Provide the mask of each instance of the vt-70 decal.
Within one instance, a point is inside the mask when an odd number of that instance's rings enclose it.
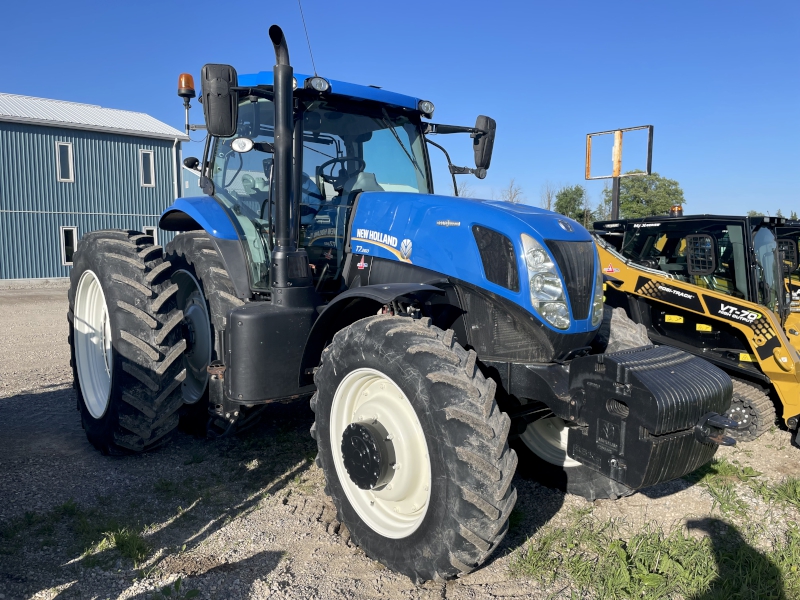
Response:
[[[704,295],[704,300],[711,314],[719,316],[729,321],[742,324],[751,328],[757,339],[762,337],[764,342],[757,342],[756,352],[761,360],[765,360],[772,356],[773,350],[781,346],[780,341],[767,315],[736,303],[728,301],[724,301],[712,296]]]

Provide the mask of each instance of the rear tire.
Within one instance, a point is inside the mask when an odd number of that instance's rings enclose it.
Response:
[[[733,394],[730,407],[725,416],[746,425],[744,429],[732,429],[726,430],[728,435],[739,441],[744,442],[754,441],[775,424],[776,418],[775,405],[764,390],[751,384],[733,378]]]
[[[496,406],[494,381],[485,379],[476,366],[476,354],[454,343],[453,332],[432,327],[429,320],[379,316],[363,319],[338,332],[324,352],[314,379],[318,390],[310,403],[317,416],[311,434],[317,440],[320,462],[327,481],[326,492],[332,497],[341,521],[348,528],[352,540],[372,558],[418,582],[449,579],[477,568],[495,550],[508,529],[508,519],[516,500],[516,491],[511,483],[518,461],[506,442],[511,420]],[[399,467],[388,484],[369,489],[357,486],[344,451],[353,441],[345,424],[372,424],[392,441],[391,452]]]
[[[161,247],[153,245],[153,238],[139,232],[110,230],[89,233],[81,239],[74,256],[69,293],[69,339],[74,380],[83,427],[90,442],[104,454],[119,454],[149,450],[165,442],[178,424],[177,412],[183,403],[179,387],[185,376],[180,359],[186,344],[179,333],[183,314],[176,308],[175,297],[178,288],[169,279],[171,269],[169,263],[164,261]]]
[[[186,405],[182,419],[182,427],[194,431],[204,429],[209,418],[208,365],[213,361],[223,361],[222,350],[222,338],[229,312],[244,303],[236,296],[235,288],[222,259],[209,235],[204,232],[189,232],[176,235],[166,248],[166,256],[173,267],[172,281],[178,285],[177,304],[184,313],[190,340],[183,358],[187,374],[182,390]]]
[[[512,444],[520,458],[520,474],[524,477],[533,479],[545,486],[585,498],[591,501],[598,499],[616,499],[633,494],[634,490],[578,462],[567,455],[567,427],[563,420],[555,416],[549,416],[530,423]]]

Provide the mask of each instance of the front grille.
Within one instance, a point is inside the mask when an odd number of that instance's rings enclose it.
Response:
[[[545,241],[561,271],[566,283],[568,297],[573,316],[577,320],[583,320],[588,318],[592,300],[592,288],[594,281],[594,258],[595,254],[592,241],[580,242],[547,240]]]

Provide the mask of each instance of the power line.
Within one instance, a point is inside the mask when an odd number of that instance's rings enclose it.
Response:
[[[300,9],[301,17],[303,24],[308,46],[311,59],[312,63],[312,67],[314,71],[314,75],[317,76],[317,72],[314,60],[309,37],[301,3],[302,1],[298,0],[298,5]]]

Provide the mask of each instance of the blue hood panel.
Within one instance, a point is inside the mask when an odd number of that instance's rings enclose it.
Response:
[[[360,195],[352,223],[349,242],[353,253],[407,262],[475,285],[510,300],[524,308],[541,320],[531,305],[529,286],[520,235],[526,233],[543,244],[545,240],[581,241],[592,242],[591,234],[578,223],[562,215],[530,206],[497,201],[466,199],[444,196],[395,192],[365,192]],[[520,292],[515,292],[487,280],[483,272],[481,257],[471,229],[474,224],[503,233],[514,243],[520,276]],[[568,330],[551,329],[564,333],[578,333],[592,330],[590,318],[573,322]],[[573,231],[568,231],[559,222],[566,224]]]

